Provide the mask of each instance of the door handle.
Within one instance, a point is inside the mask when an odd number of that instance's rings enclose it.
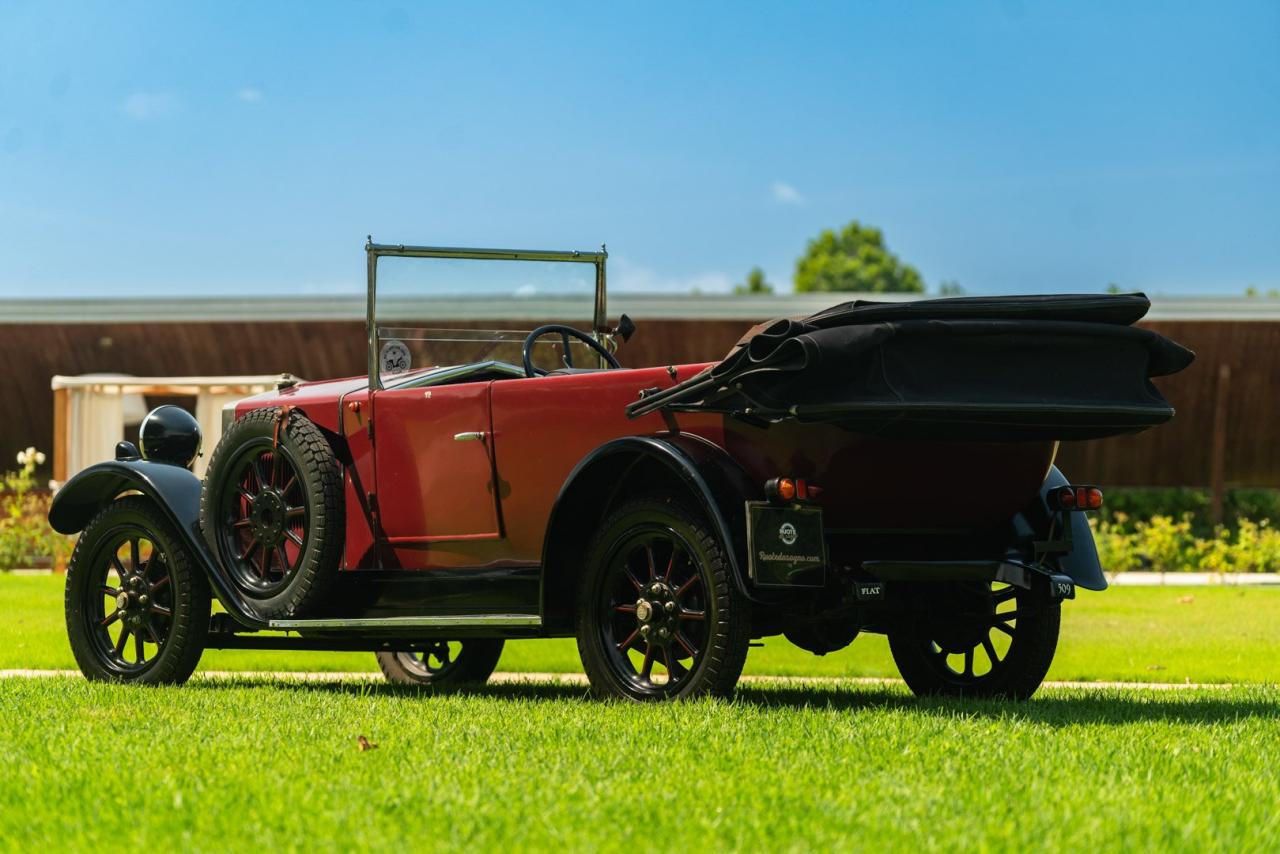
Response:
[[[476,431],[474,432],[466,432],[456,433],[453,437],[455,441],[485,441],[486,439],[487,433],[482,431]]]

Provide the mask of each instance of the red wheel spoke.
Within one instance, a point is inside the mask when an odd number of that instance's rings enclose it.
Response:
[[[291,565],[284,550],[283,545],[277,545],[275,550],[276,552],[276,558],[280,564],[282,573],[287,573],[291,570]]]
[[[671,555],[666,569],[663,578],[664,583],[670,583],[670,581],[674,567],[677,553],[677,549],[673,546]]]
[[[620,613],[627,613],[632,614],[636,613],[636,606],[634,605],[623,604],[615,606],[614,611]]]
[[[297,506],[299,507],[288,507],[285,514],[287,519],[303,518],[305,515],[305,507]]]
[[[118,620],[120,616],[120,611],[116,610],[102,619],[99,623],[99,627],[108,627]]]
[[[664,648],[663,651],[664,662],[668,671],[668,677],[669,683],[677,681],[689,672],[671,652],[669,648]]]
[[[170,576],[166,575],[150,587],[150,592],[154,594],[156,592],[163,589],[169,585],[170,581]]]
[[[130,630],[126,627],[122,627],[121,632],[114,646],[114,654],[123,660],[123,652],[130,634]]]
[[[624,565],[624,572],[637,591],[640,591],[644,589],[644,584],[638,579],[636,577],[629,566]]]
[[[264,547],[259,552],[261,557],[260,566],[260,571],[261,577],[265,579],[269,572],[271,561],[272,550]]]
[[[251,521],[247,518],[242,518],[231,523],[233,528],[245,528],[251,526]]]
[[[691,658],[696,659],[698,651],[688,640],[684,635],[682,631],[676,630],[675,639]]]
[[[617,649],[621,652],[625,653],[639,635],[639,628],[637,627],[624,641],[617,645]]]
[[[140,553],[139,540],[135,538],[130,540],[130,550],[131,568],[136,572],[140,569]]]
[[[158,605],[151,605],[149,611],[154,614],[167,618],[172,618],[173,615],[171,609]]]
[[[239,561],[248,561],[251,555],[258,550],[260,544],[257,539],[252,539],[246,548],[239,556]]]
[[[146,630],[152,642],[158,646],[160,645],[160,639],[155,630],[152,623],[149,619],[146,623]]]
[[[250,492],[243,485],[238,485],[236,488],[237,495],[245,501],[251,503],[256,496],[255,493]]]
[[[114,597],[118,595],[119,590],[106,585],[102,585],[100,589],[101,595]]]
[[[682,610],[678,615],[680,620],[699,621],[705,621],[706,617],[706,612],[702,611]]]
[[[144,638],[141,632],[135,629],[134,633],[135,643],[135,652],[136,658],[135,663],[140,664],[145,660]]]
[[[282,493],[286,495],[297,485],[297,475],[293,474],[282,489]]]
[[[654,553],[651,545],[647,544],[644,546],[647,566],[650,581],[656,580],[657,576],[657,572]]]
[[[676,594],[677,596],[681,596],[695,584],[701,580],[699,575],[695,573],[693,576],[677,589]]]
[[[303,546],[303,540],[300,535],[292,530],[285,530],[285,536],[300,548]]]
[[[123,565],[120,561],[117,555],[113,554],[111,557],[111,561],[114,568],[122,582],[127,573]]]
[[[654,645],[647,642],[643,663],[641,675],[645,680],[650,680],[654,661]]]

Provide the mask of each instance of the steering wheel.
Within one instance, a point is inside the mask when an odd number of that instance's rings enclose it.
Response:
[[[548,372],[534,366],[532,360],[532,348],[537,339],[547,334],[558,333],[561,337],[565,355],[565,365],[570,368],[574,368],[569,338],[574,338],[585,344],[599,355],[613,369],[621,368],[620,362],[602,344],[587,334],[570,326],[558,324],[547,324],[534,329],[526,338],[523,345],[523,365],[527,377],[545,376]]]

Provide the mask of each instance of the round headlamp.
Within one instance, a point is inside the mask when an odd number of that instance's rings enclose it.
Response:
[[[202,439],[199,423],[190,413],[180,407],[172,405],[163,405],[149,412],[139,426],[139,441],[142,457],[149,461],[189,467],[200,451]]]

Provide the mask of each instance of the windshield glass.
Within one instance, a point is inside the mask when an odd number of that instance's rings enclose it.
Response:
[[[408,383],[427,369],[492,360],[522,365],[522,344],[529,330],[547,323],[564,323],[589,333],[593,326],[597,269],[590,263],[566,261],[468,259],[383,256],[378,259],[374,314],[379,373],[384,387]],[[547,371],[567,366],[560,335],[542,337],[534,350],[534,365]],[[597,363],[585,346],[574,342],[570,349],[573,366],[594,367]]]

